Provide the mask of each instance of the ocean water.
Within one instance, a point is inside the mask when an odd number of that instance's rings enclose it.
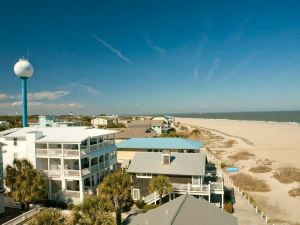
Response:
[[[215,113],[187,113],[177,114],[173,114],[171,115],[177,117],[192,118],[197,118],[218,119],[243,120],[257,121],[276,122],[292,123],[296,123],[300,124],[300,111],[268,111],[264,112],[237,112]]]

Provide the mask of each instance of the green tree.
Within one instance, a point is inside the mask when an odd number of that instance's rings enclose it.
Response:
[[[59,210],[55,209],[43,209],[43,210],[34,216],[27,224],[30,225],[62,225],[67,223],[66,217],[62,215],[62,214]]]
[[[159,203],[161,206],[162,202],[162,199],[163,195],[168,193],[172,191],[173,188],[171,183],[168,177],[162,175],[158,175],[158,176],[153,177],[150,182],[149,187],[149,191],[152,192],[157,192],[159,195],[160,199]]]
[[[25,210],[29,209],[29,204],[36,200],[45,199],[47,196],[47,188],[46,181],[41,175],[38,170],[34,168],[32,164],[26,159],[18,160],[20,159],[15,159],[12,165],[8,165],[6,168],[6,175],[5,182],[6,186],[11,190],[12,197],[15,201],[20,202],[25,205]]]
[[[130,192],[131,184],[129,175],[120,170],[117,171],[112,173],[106,176],[103,181],[98,187],[98,194],[101,198],[106,199],[110,202],[110,203],[114,209],[116,216],[116,224],[119,225],[121,224],[121,216],[123,209],[124,205],[131,199],[131,190]]]
[[[74,207],[72,215],[72,219],[71,224],[76,225],[87,225],[85,224],[94,225],[111,225],[115,224],[110,213],[111,205],[107,202],[97,196],[89,196],[84,199],[84,201],[79,205]]]

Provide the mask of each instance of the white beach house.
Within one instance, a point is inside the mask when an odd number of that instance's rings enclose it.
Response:
[[[115,138],[116,131],[83,127],[50,127],[38,128],[28,127],[20,129],[7,131],[0,134],[0,141],[6,145],[2,147],[4,151],[3,157],[5,164],[11,164],[15,158],[26,158],[48,178],[49,199],[54,200],[60,200],[75,204],[82,201],[85,194],[89,194],[93,193],[104,175],[117,168]]]
[[[0,214],[3,213],[4,213],[5,209],[4,204],[4,200],[3,195],[5,190],[3,184],[3,166],[2,149],[2,144],[0,141]]]

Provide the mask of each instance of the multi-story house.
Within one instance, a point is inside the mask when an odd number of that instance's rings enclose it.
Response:
[[[91,121],[92,126],[95,127],[102,126],[106,126],[114,124],[115,120],[115,118],[111,117],[95,117],[97,118],[93,118]]]
[[[126,163],[134,158],[135,154],[139,152],[161,152],[165,150],[170,150],[171,152],[186,153],[199,153],[203,145],[200,141],[194,141],[182,138],[132,138],[117,144],[118,154],[117,158],[119,163]]]
[[[75,203],[80,203],[83,199],[85,194],[93,193],[103,176],[116,168],[116,148],[114,139],[116,131],[107,130],[82,127],[59,127],[37,128],[28,127],[7,132],[0,137],[0,141],[5,142],[3,158],[6,164],[12,163],[15,158],[27,158],[36,168],[40,170],[43,175],[48,178],[49,199],[54,200],[58,200]]]
[[[159,195],[155,192],[151,193],[149,190],[149,184],[152,178],[159,175],[163,175],[169,178],[170,182],[172,183],[173,189],[166,197],[170,199],[183,194],[189,194],[198,197],[204,198],[210,202],[218,203],[222,208],[224,204],[224,185],[222,176],[211,176],[207,171],[206,163],[207,163],[206,155],[202,153],[193,154],[165,151],[163,152],[142,152],[136,153],[126,172],[130,174],[132,182],[132,196],[134,200],[143,199],[148,204],[156,203],[159,199]]]

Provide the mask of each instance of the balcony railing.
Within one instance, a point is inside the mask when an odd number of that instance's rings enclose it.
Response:
[[[56,149],[45,149],[37,148],[36,151],[36,155],[39,156],[52,156],[63,157],[61,156],[68,157],[79,157],[79,150],[69,149],[60,149],[62,148]],[[95,151],[105,147],[107,147],[114,144],[114,141],[104,141],[104,142],[92,145],[89,147],[81,146],[81,155],[85,155],[92,151]]]
[[[64,149],[64,157],[79,157],[79,150],[68,150]]]
[[[79,177],[80,175],[80,170],[64,170],[64,176]]]
[[[104,142],[91,145],[90,145],[89,149],[88,147],[81,147],[81,155],[85,155],[92,151],[98,150],[102,148],[107,147],[114,144],[114,141],[104,141]]]
[[[173,191],[176,192],[182,192],[192,194],[210,194],[210,185],[202,185],[198,186],[189,184],[183,184],[173,183]]]
[[[183,184],[173,183],[173,191],[176,192],[183,192],[193,194],[210,194],[211,192],[218,191],[224,191],[224,187],[223,182],[211,182],[211,183],[203,185],[194,185],[187,183],[189,184]]]
[[[65,197],[74,198],[80,198],[80,192],[78,191],[65,190],[64,193]]]

